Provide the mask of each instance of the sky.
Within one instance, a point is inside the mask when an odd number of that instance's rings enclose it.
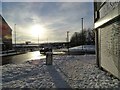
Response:
[[[93,2],[2,2],[2,15],[5,19],[9,25],[12,29],[12,39],[14,44],[15,32],[16,31],[17,44],[18,43],[25,43],[26,41],[30,41],[33,43],[37,43],[39,39],[39,43],[50,42],[62,42],[66,41],[67,31],[69,31],[70,38],[74,32],[80,32],[82,28],[81,19],[82,17],[84,21],[84,28],[93,28],[94,24],[93,23],[94,21],[93,16],[94,18],[93,11]]]

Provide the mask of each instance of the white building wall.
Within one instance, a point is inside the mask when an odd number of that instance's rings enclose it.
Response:
[[[119,29],[120,25],[120,22],[117,22],[115,23],[100,29],[100,34],[101,32],[100,39],[100,43],[101,41],[100,46],[100,55],[101,67],[102,67],[114,75],[120,79],[120,27]]]

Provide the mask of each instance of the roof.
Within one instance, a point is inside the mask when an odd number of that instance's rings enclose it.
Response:
[[[3,23],[3,22],[10,28],[11,32],[13,30],[11,28],[2,16],[0,13],[0,22]]]

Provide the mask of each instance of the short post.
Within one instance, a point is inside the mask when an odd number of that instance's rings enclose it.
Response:
[[[46,65],[52,65],[53,59],[53,53],[51,52],[46,52]]]

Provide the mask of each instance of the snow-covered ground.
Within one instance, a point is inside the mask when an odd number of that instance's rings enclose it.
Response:
[[[75,56],[71,55],[54,55],[53,60],[53,65],[45,65],[45,59],[29,61],[26,62],[21,64],[11,64],[3,65],[2,68],[2,84],[3,88],[28,88],[26,87],[33,88],[73,88],[120,88],[119,84],[120,82],[117,78],[113,77],[108,73],[99,69],[96,65],[95,60],[95,55],[79,55]]]
[[[78,54],[83,53],[83,54],[86,53],[91,53],[95,54],[95,45],[80,45],[82,46],[78,46],[69,48],[69,52],[73,54],[78,53]]]

